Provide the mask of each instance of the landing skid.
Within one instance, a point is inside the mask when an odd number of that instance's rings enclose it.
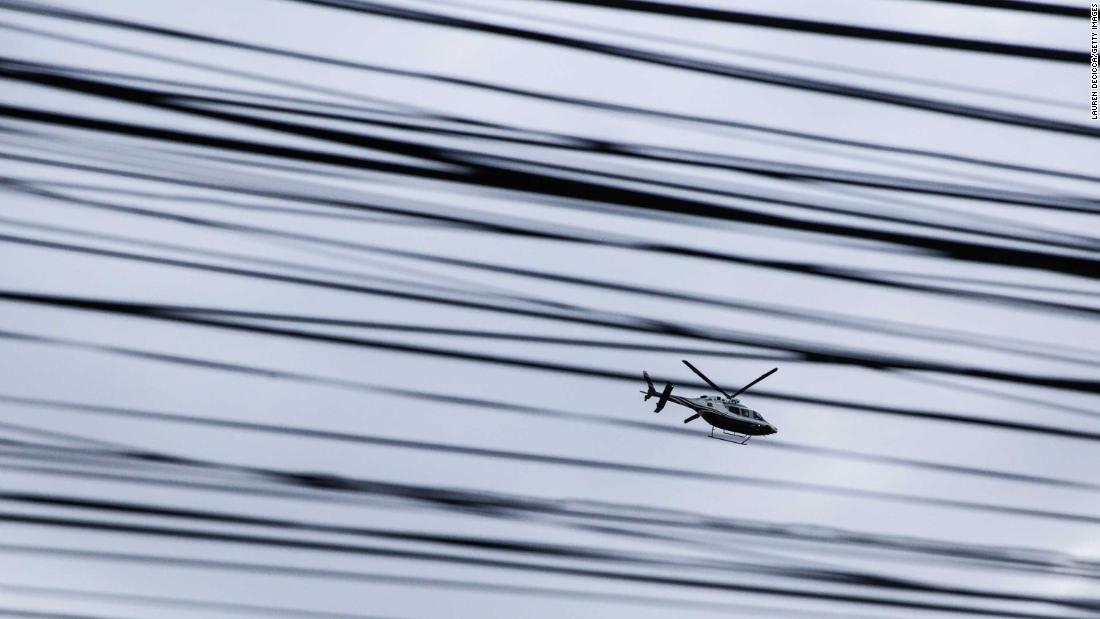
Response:
[[[717,433],[715,431],[716,429],[713,425],[711,428],[710,437],[715,439],[742,445],[748,444],[747,443],[752,436],[739,433],[727,431],[723,429],[719,429]]]

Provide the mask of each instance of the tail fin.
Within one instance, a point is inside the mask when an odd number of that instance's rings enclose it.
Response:
[[[673,389],[673,385],[671,383],[667,383],[663,391],[659,395],[659,400],[654,411],[656,413],[658,413],[664,408]]]
[[[647,390],[645,394],[644,400],[648,400],[654,396],[658,396],[659,400],[654,411],[655,413],[659,413],[663,409],[667,402],[669,396],[674,388],[671,383],[667,384],[662,392],[657,392],[653,383],[647,372],[643,370],[643,376],[647,384]]]
[[[648,401],[652,396],[657,394],[653,383],[650,377],[646,371],[643,371],[643,376],[647,384],[648,390],[646,393],[644,400]]]

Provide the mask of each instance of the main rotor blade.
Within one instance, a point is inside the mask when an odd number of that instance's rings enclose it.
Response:
[[[758,378],[736,392],[733,396],[728,397],[735,397],[743,392],[747,390],[754,385],[763,380],[778,370],[778,368],[774,368],[762,375]]]
[[[699,413],[697,413],[685,419],[683,423],[688,423],[697,418],[701,416]]]
[[[684,364],[701,378],[714,389],[718,391],[727,397],[733,397],[722,389],[699,370],[686,360],[681,360]]]

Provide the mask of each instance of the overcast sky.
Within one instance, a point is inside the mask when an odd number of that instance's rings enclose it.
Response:
[[[1100,595],[1100,471],[1097,193],[1100,124],[1088,120],[1087,62],[1030,57],[1054,50],[1087,53],[1088,18],[908,0],[699,2],[694,6],[1007,44],[984,52],[793,30],[554,2],[101,1],[52,3],[75,14],[1,2],[3,207],[0,211],[0,467],[0,608],[126,617],[198,617],[291,610],[400,617],[723,616],[1095,616]],[[780,370],[742,398],[780,429],[743,447],[708,439],[706,425],[671,405],[658,416],[638,392],[643,368],[690,397],[707,391],[679,361],[686,357],[731,391],[776,365]],[[276,472],[334,475],[346,490],[319,489]],[[213,533],[294,540],[214,539]],[[894,578],[913,586],[892,588],[870,578]],[[186,459],[154,463],[136,452]]]

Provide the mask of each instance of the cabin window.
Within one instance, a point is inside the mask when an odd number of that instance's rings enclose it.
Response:
[[[754,419],[761,421],[763,421],[762,417],[757,413],[755,411],[751,411],[751,414]]]

